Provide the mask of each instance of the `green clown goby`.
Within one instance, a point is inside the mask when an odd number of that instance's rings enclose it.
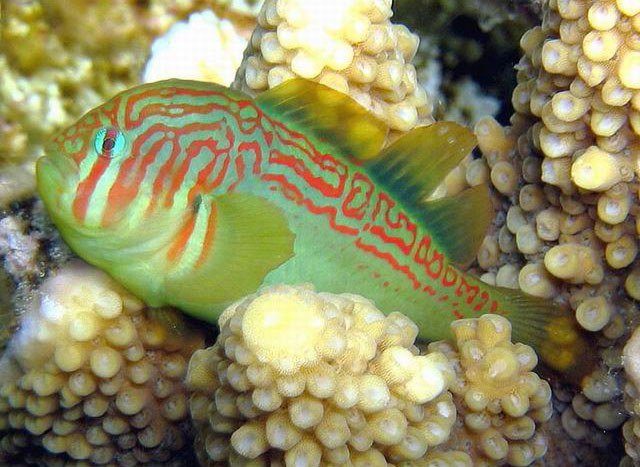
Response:
[[[357,293],[374,300],[383,311],[400,310],[418,324],[421,338],[432,340],[448,337],[450,321],[494,312],[506,316],[512,322],[514,338],[533,346],[549,365],[566,372],[579,366],[586,346],[569,312],[548,302],[510,289],[491,287],[462,270],[473,260],[492,216],[487,186],[476,186],[448,199],[428,200],[443,179],[475,146],[474,136],[462,126],[445,122],[415,129],[382,150],[387,127],[348,97],[319,84],[301,80],[292,80],[254,98],[211,83],[171,80],[143,85],[123,92],[86,115],[51,141],[37,167],[38,188],[50,215],[66,241],[79,256],[107,272],[152,306],[173,305],[196,317],[213,322],[227,305],[267,284],[311,282],[320,291]]]

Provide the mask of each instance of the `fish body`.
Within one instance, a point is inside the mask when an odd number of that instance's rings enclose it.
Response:
[[[486,187],[475,187],[454,198],[426,202],[446,173],[475,146],[471,133],[453,123],[439,123],[410,133],[379,153],[386,129],[349,98],[317,84],[295,80],[253,99],[241,93],[209,83],[169,80],[129,89],[88,114],[53,140],[38,163],[38,186],[48,211],[67,242],[80,257],[106,271],[152,306],[174,305],[199,318],[214,322],[225,307],[264,284],[311,282],[320,291],[358,293],[373,300],[382,310],[403,312],[418,324],[420,337],[430,340],[446,338],[452,320],[499,312],[512,320],[515,338],[527,342],[562,369],[574,366],[580,339],[572,327],[573,320],[550,303],[515,291],[488,286],[460,268],[471,261],[492,215]]]

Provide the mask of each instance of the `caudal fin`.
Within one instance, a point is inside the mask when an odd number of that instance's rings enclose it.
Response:
[[[567,380],[580,384],[580,379],[594,369],[597,361],[597,356],[594,337],[581,328],[575,319],[573,312],[567,307],[563,307],[549,300],[524,294],[520,291],[498,287],[497,293],[503,296],[503,303],[509,304],[509,312],[507,316],[511,323],[513,328],[512,334],[514,342],[522,342],[533,347],[544,364],[554,370],[563,374]]]

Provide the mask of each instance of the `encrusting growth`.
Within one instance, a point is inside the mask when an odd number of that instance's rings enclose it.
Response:
[[[190,400],[191,414],[197,427],[196,452],[202,465],[267,465],[277,461],[292,465],[316,466],[322,464],[384,465],[388,462],[419,461],[427,451],[447,440],[456,415],[451,395],[445,390],[454,374],[446,358],[439,351],[420,356],[414,342],[418,328],[399,312],[385,316],[367,300],[356,295],[317,293],[304,287],[274,286],[227,309],[220,319],[221,331],[215,346],[195,352],[189,366],[187,384],[194,392]]]
[[[10,342],[0,368],[3,376],[0,388],[0,463],[18,461],[42,465],[54,465],[58,462],[86,462],[96,465],[127,466],[150,463],[168,465],[188,454],[191,440],[188,419],[188,395],[182,382],[191,353],[204,344],[202,335],[188,328],[179,314],[168,309],[149,314],[140,301],[118,286],[103,273],[83,264],[74,264],[65,267],[43,283],[30,308],[23,316],[19,330]]]

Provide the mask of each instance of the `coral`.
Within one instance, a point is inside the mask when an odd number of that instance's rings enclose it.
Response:
[[[465,319],[451,323],[456,342],[443,341],[430,344],[428,348],[430,352],[443,352],[454,365],[456,377],[450,388],[454,396],[460,422],[454,429],[450,439],[443,448],[456,448],[469,452],[474,460],[474,465],[491,464],[529,465],[546,453],[548,440],[538,431],[540,426],[552,416],[551,391],[549,384],[532,371],[538,361],[535,352],[528,345],[511,343],[511,325],[506,318],[496,315],[484,315],[477,319]]]
[[[520,42],[524,55],[518,65],[517,84],[512,96],[514,111],[510,127],[503,128],[492,118],[481,119],[475,129],[484,158],[481,169],[467,175],[486,174],[502,198],[495,204],[503,210],[478,259],[491,258],[479,265],[490,273],[484,277],[490,281],[496,270],[508,264],[519,288],[529,293],[565,302],[575,310],[577,322],[599,340],[593,352],[601,355],[601,367],[579,382],[582,390],[563,409],[562,422],[571,437],[603,446],[612,437],[605,434],[615,431],[624,421],[619,356],[627,324],[636,313],[637,279],[637,150],[638,142],[636,94],[631,71],[637,51],[638,13],[628,2],[608,0],[543,1],[543,22],[524,34]]]
[[[220,318],[220,334],[214,346],[196,352],[189,365],[187,384],[194,392],[190,400],[191,413],[197,428],[196,451],[202,465],[243,465],[279,461],[291,465],[317,465],[321,463],[364,465],[383,465],[387,462],[418,461],[428,450],[446,440],[456,416],[451,394],[445,390],[454,373],[445,358],[439,351],[420,356],[414,344],[418,327],[399,313],[383,314],[364,298],[355,295],[318,293],[304,287],[275,286],[243,300],[227,309]]]
[[[144,69],[143,82],[151,82],[169,78],[177,78],[213,82],[227,86],[233,81],[236,71],[240,64],[247,40],[240,36],[231,22],[225,19],[220,20],[211,9],[192,14],[186,22],[177,22],[168,30],[166,34],[156,39],[151,48],[151,56]]]
[[[94,464],[132,465],[173,461],[184,455],[189,442],[188,397],[182,382],[191,353],[204,344],[201,334],[188,327],[179,314],[170,310],[147,311],[138,300],[122,289],[103,273],[79,262],[67,266],[45,281],[34,298],[30,309],[21,316],[20,327],[10,342],[0,367],[3,376],[0,388],[0,459],[4,462],[19,460],[31,463],[52,465],[56,462],[85,460]]]
[[[0,269],[0,353],[4,351],[7,343],[17,327],[17,319],[13,311],[11,298],[13,293],[13,285],[7,273],[2,269]]]
[[[216,0],[216,5],[224,7],[225,9],[234,13],[251,17],[256,17],[259,13],[260,10],[263,4],[263,0]]]
[[[419,81],[438,104],[434,112],[437,120],[450,119],[472,126],[482,115],[506,115],[508,95],[515,84],[515,73],[511,65],[518,60],[517,42],[522,33],[537,20],[530,2],[514,2],[502,0],[395,0],[394,7],[397,19],[420,37],[420,45],[414,61]]]
[[[254,32],[233,86],[252,94],[271,88],[292,77],[299,76],[316,81],[348,94],[387,123],[391,129],[399,132],[409,130],[417,125],[432,122],[432,103],[417,82],[415,69],[410,63],[418,46],[418,38],[405,27],[388,21],[392,14],[390,1],[361,0],[309,2],[299,0],[267,0],[258,16],[258,27]]]
[[[594,47],[608,48],[608,38],[616,37],[615,44],[633,35],[633,19],[625,16],[624,9],[613,2],[557,2],[547,6],[545,21],[525,34],[521,42],[525,55],[519,65],[518,84],[512,96],[516,111],[510,128],[503,128],[490,118],[482,119],[475,128],[486,165],[467,173],[468,179],[487,173],[497,191],[511,198],[513,204],[508,210],[504,234],[497,256],[515,251],[528,255],[529,268],[543,260],[547,283],[565,283],[590,286],[590,296],[575,301],[584,308],[578,313],[580,322],[590,331],[601,330],[611,319],[612,311],[603,298],[607,274],[623,270],[633,263],[637,253],[634,221],[628,217],[633,211],[633,147],[637,138],[632,127],[633,104],[622,66],[632,49],[623,49],[620,54],[594,55]],[[548,295],[552,288],[538,290],[526,281],[531,275],[520,272],[519,286],[537,295]],[[608,112],[613,120],[621,112],[626,115],[620,125],[611,125],[611,131],[604,132],[602,115]],[[583,70],[590,66],[611,70],[597,82]],[[611,100],[620,94],[629,95],[626,102]],[[611,22],[608,15],[621,20]],[[498,265],[497,260],[485,266]]]
[[[487,115],[496,115],[500,107],[500,103],[496,98],[482,94],[479,85],[467,77],[460,80],[453,85],[448,102],[442,116],[442,120],[453,121],[472,126],[481,118]]]
[[[38,255],[40,247],[40,243],[37,237],[26,232],[26,224],[23,220],[16,216],[9,215],[0,219],[0,255],[4,260],[3,268],[5,272],[15,280],[18,281],[27,279],[31,276],[37,275],[41,272],[38,262]]]

